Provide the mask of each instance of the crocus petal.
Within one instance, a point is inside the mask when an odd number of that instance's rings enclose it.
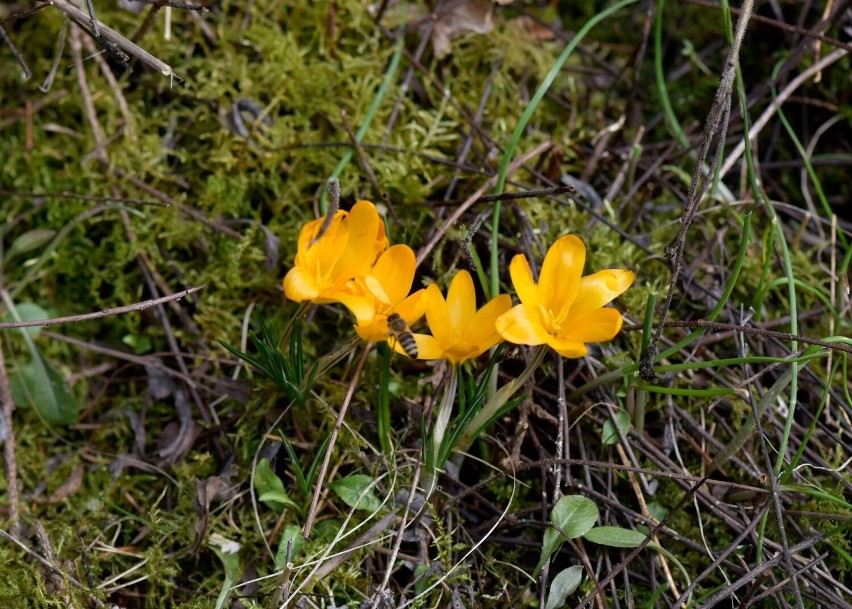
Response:
[[[386,326],[382,326],[374,320],[373,322],[366,325],[355,325],[354,328],[358,336],[366,342],[377,342],[382,341],[388,338],[388,333],[386,330]]]
[[[294,267],[287,272],[283,281],[283,285],[285,294],[288,299],[294,302],[301,302],[307,300],[313,300],[319,296],[318,286],[316,284],[315,277],[304,269],[298,267]]]
[[[584,343],[609,341],[620,331],[623,321],[620,311],[610,308],[598,308],[572,319],[570,325],[559,334],[559,339]]]
[[[453,328],[452,321],[448,312],[446,303],[438,285],[432,284],[426,288],[426,292],[423,298],[424,302],[425,313],[429,327],[433,335],[440,345],[451,345],[453,341]]]
[[[369,292],[381,303],[385,304],[389,304],[392,302],[391,298],[385,290],[385,286],[376,277],[369,275],[363,278],[364,285]]]
[[[448,348],[444,350],[444,357],[453,363],[458,364],[470,359],[477,357],[484,352],[487,348],[480,348],[480,346],[466,341],[461,341],[455,343]]]
[[[370,296],[362,293],[352,293],[348,291],[339,291],[331,293],[331,297],[336,301],[344,305],[353,315],[356,319],[358,325],[363,326],[372,323],[376,315],[374,299]],[[372,340],[381,340],[382,337]]]
[[[444,352],[437,340],[433,337],[428,335],[412,333],[418,348],[418,359],[429,360],[444,358]],[[393,346],[398,352],[405,353],[399,344]]]
[[[480,347],[483,352],[500,342],[501,338],[496,329],[496,319],[512,308],[510,295],[501,294],[491,300],[479,310],[475,314],[464,330],[463,339]]]
[[[630,271],[621,269],[607,269],[582,278],[576,297],[569,313],[572,317],[581,315],[605,305],[624,292],[632,283],[634,279],[634,273]]]
[[[538,308],[528,307],[525,303],[514,307],[496,319],[495,326],[497,332],[506,340],[514,344],[537,345],[548,343],[551,338],[541,323]]]
[[[400,244],[389,248],[381,255],[366,280],[368,286],[375,296],[384,302],[393,304],[402,301],[410,291],[413,282],[416,264],[414,252],[408,246]]]
[[[538,285],[540,303],[555,314],[565,310],[573,303],[578,290],[585,261],[585,247],[582,241],[574,235],[566,235],[559,238],[549,249],[543,262]]]
[[[465,270],[460,270],[453,278],[447,292],[446,307],[455,333],[461,333],[473,317],[476,311],[476,296],[473,281],[469,273]]]
[[[386,234],[384,222],[378,216],[378,212],[372,202],[365,200],[360,200],[353,206],[351,214],[355,214],[352,221],[357,222],[362,222],[360,215],[362,212],[372,220],[374,214],[378,219],[378,223],[374,225],[375,231],[370,263],[372,264],[380,254],[388,248],[388,240]]]
[[[547,344],[560,355],[566,358],[573,359],[583,357],[588,353],[588,349],[584,343],[558,338],[550,335]]]
[[[312,236],[305,248],[301,259],[297,256],[296,262],[298,266],[305,265],[307,269],[315,270],[321,276],[333,282],[337,279],[340,274],[338,266],[343,252],[345,252],[349,234],[346,228],[347,212],[339,212],[334,218],[326,232],[318,240],[314,240],[322,224],[322,218],[313,222],[319,224],[316,231],[312,232]]]
[[[394,307],[394,311],[410,325],[414,323],[423,316],[425,307],[423,297],[426,291],[422,289],[410,295]]]
[[[366,276],[375,261],[375,248],[380,227],[382,223],[373,204],[367,201],[360,201],[355,204],[347,217],[348,237],[343,251],[333,252],[339,257],[333,271],[336,275],[343,276],[347,279],[354,276]]]
[[[322,226],[325,222],[326,218],[320,218],[307,222],[302,228],[299,235],[297,245],[297,251],[302,252],[306,252],[315,240]],[[342,221],[348,213],[344,211],[337,211],[321,239],[326,239],[337,234]]]
[[[537,307],[539,303],[538,289],[533,278],[529,264],[526,258],[522,253],[514,256],[510,264],[510,274],[514,288],[519,298],[523,304],[533,307]]]

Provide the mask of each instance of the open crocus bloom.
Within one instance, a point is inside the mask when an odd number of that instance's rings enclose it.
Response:
[[[522,255],[515,256],[510,265],[510,276],[521,303],[496,320],[496,329],[505,340],[517,344],[536,345],[547,344],[566,359],[584,357],[588,351],[586,343],[612,340],[622,327],[622,315],[614,309],[603,307],[626,290],[634,280],[633,272],[621,269],[605,270],[583,277],[582,273],[585,261],[585,248],[583,242],[575,235],[567,235],[558,239],[548,250],[542,266],[539,282],[535,283],[527,259]]]
[[[423,315],[422,297],[425,290],[419,290],[409,296],[416,268],[415,254],[408,246],[400,244],[389,248],[378,259],[370,272],[364,277],[353,279],[346,283],[346,289],[337,292],[335,299],[349,309],[355,317],[357,322],[355,329],[360,338],[368,342],[384,341],[390,334],[386,318],[394,312],[408,324],[412,324]]]
[[[475,290],[470,274],[463,270],[457,273],[451,283],[445,300],[438,286],[434,284],[428,286],[423,297],[426,317],[432,335],[414,334],[418,349],[420,359],[446,359],[456,364],[478,356],[495,345],[501,340],[495,328],[495,320],[511,308],[511,298],[506,294],[498,295],[477,311]]]
[[[345,291],[347,282],[355,278],[368,275],[375,260],[388,246],[384,225],[373,203],[363,200],[357,202],[350,211],[338,211],[333,217],[326,231],[317,238],[325,219],[321,218],[305,224],[299,235],[294,267],[286,275],[283,282],[285,294],[291,301],[300,302],[307,300],[320,304],[336,301],[336,296],[341,290]]]

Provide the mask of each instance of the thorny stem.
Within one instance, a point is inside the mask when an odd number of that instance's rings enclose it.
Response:
[[[367,343],[355,370],[344,400],[340,408],[337,419],[331,433],[331,437],[329,441],[317,479],[311,504],[302,533],[304,538],[308,539],[312,530],[320,497],[335,444],[347,410],[359,381],[372,345]]]

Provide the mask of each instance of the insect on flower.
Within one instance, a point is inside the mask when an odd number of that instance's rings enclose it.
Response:
[[[400,345],[407,355],[413,359],[418,358],[418,351],[416,342],[408,324],[398,313],[393,313],[387,316],[387,324],[389,332]]]

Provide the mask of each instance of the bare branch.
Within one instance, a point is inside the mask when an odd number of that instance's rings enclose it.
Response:
[[[42,327],[93,320],[145,309],[172,301],[181,299],[205,288],[205,284],[163,297],[120,307],[103,309],[102,311],[73,316],[16,322],[0,322],[0,330],[7,329],[29,327]]]
[[[116,31],[101,23],[96,22],[98,26],[98,33],[101,38],[116,45],[134,57],[153,68],[165,76],[177,76],[169,65],[149,53]],[[90,21],[88,14],[64,0],[53,0],[54,4],[71,18],[77,24],[85,27]]]

